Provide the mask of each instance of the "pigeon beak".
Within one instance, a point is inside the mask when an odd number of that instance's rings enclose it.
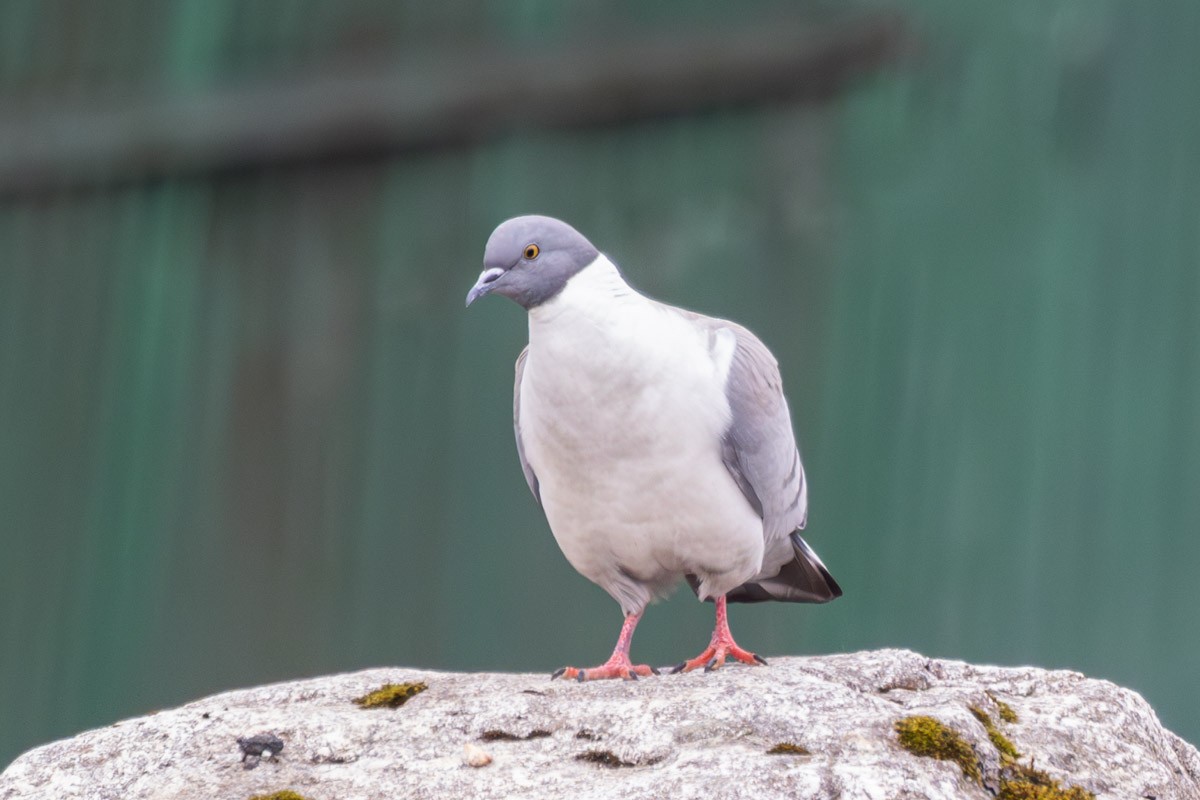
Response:
[[[475,284],[468,293],[466,297],[466,306],[469,307],[475,300],[484,295],[489,293],[495,285],[495,281],[503,275],[505,270],[501,268],[490,268],[483,271]]]

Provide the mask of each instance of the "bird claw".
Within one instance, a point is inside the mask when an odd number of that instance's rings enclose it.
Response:
[[[626,680],[637,680],[642,677],[661,674],[656,668],[645,665],[634,665],[626,659],[613,659],[600,666],[587,669],[581,669],[573,667],[564,667],[557,670],[551,675],[551,681],[561,676],[566,680],[573,679],[581,683],[596,680],[618,678]]]
[[[766,660],[759,656],[741,648],[730,639],[726,641],[715,640],[697,657],[681,663],[672,670],[672,674],[691,671],[703,667],[704,672],[712,672],[724,666],[727,659],[732,659],[752,666],[767,665]]]
[[[681,661],[680,663],[671,668],[669,674],[677,674],[683,671],[687,665],[687,661]]]

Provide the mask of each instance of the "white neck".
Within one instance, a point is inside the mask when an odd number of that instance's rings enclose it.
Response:
[[[599,254],[596,259],[569,279],[561,291],[551,299],[529,310],[530,329],[551,323],[562,318],[581,316],[595,321],[609,316],[618,308],[645,302],[645,298],[626,283],[616,266],[604,254]]]

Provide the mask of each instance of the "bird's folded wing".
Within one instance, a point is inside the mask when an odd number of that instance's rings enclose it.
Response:
[[[537,477],[527,459],[524,450],[521,429],[521,411],[520,400],[522,379],[529,349],[527,345],[518,356],[515,366],[514,397],[514,430],[518,454],[522,469],[528,485],[536,500],[541,504],[539,484]]]
[[[725,465],[747,499],[763,519],[765,536],[768,541],[779,540],[805,525],[807,514],[807,493],[804,472],[796,444],[777,362],[767,348],[749,331],[735,323],[713,320],[735,336],[736,340],[725,389],[732,416],[729,427],[722,439],[722,454]]]

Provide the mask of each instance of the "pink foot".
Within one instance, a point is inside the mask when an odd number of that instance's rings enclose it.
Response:
[[[733,640],[729,638],[728,642],[712,643],[699,655],[692,659],[682,662],[671,670],[671,674],[690,671],[703,666],[706,672],[721,667],[729,657],[746,664],[757,665],[767,665],[765,659],[738,646]]]
[[[727,658],[732,658],[740,662],[752,665],[767,665],[765,659],[738,646],[734,640],[728,626],[725,596],[716,599],[716,624],[709,646],[697,657],[680,663],[671,670],[671,674],[690,671],[703,666],[706,672],[714,670],[724,665]]]
[[[562,677],[566,679],[574,679],[580,682],[604,679],[619,678],[627,680],[637,680],[639,676],[643,677],[660,674],[656,669],[647,665],[633,665],[628,657],[619,657],[615,656],[601,666],[585,669],[581,669],[574,667],[563,667],[552,674],[551,679]]]
[[[563,667],[551,674],[551,680],[561,677],[568,679],[575,679],[581,682],[600,679],[621,678],[627,680],[637,680],[639,676],[658,675],[658,670],[647,665],[633,665],[628,654],[633,632],[641,615],[641,611],[626,617],[614,651],[606,663],[597,667],[586,669],[581,669],[574,667]]]

